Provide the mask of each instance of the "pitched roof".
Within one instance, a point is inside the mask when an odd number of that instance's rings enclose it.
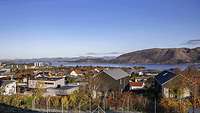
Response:
[[[6,85],[14,82],[16,81],[10,80],[1,80],[0,82],[0,86],[6,86]]]
[[[143,86],[143,82],[131,82],[130,81],[129,86]]]
[[[77,69],[75,70],[70,71],[73,72],[73,71],[78,74],[83,74],[85,72]]]
[[[102,71],[107,74],[116,80],[118,80],[125,77],[129,76],[130,75],[121,69],[107,69]]]
[[[176,75],[174,72],[170,71],[164,71],[162,72],[155,77],[156,81],[161,85],[165,84],[167,82],[173,78],[177,76]]]

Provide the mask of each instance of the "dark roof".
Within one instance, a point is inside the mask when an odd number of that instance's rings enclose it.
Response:
[[[124,78],[130,75],[121,69],[107,69],[102,71],[107,74],[116,80],[118,80],[122,78]]]
[[[160,73],[155,77],[155,80],[161,85],[165,84],[167,82],[176,76],[176,74],[174,72],[170,71],[164,71]]]

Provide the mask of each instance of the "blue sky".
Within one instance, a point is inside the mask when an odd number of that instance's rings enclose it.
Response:
[[[199,46],[200,42],[200,0],[0,0],[0,45],[1,51],[0,58],[28,58],[51,57],[69,57],[91,55],[98,56],[111,55],[116,55],[123,53],[149,48],[161,48],[184,47],[192,47]],[[188,43],[191,41],[195,41],[195,43]]]

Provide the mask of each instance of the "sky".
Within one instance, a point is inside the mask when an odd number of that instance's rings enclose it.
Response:
[[[29,58],[54,57],[64,57],[87,56],[113,56],[133,51],[151,48],[168,48],[191,47],[189,48],[200,46],[200,0],[0,0],[0,59]]]

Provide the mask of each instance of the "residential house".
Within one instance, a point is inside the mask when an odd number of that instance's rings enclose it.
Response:
[[[98,73],[102,71],[104,69],[101,67],[97,67],[93,69],[95,70],[94,71]]]
[[[95,94],[103,92],[105,93],[109,92],[116,91],[122,92],[128,84],[129,80],[129,74],[127,73],[121,69],[106,69],[102,71],[99,74],[94,77],[95,82],[94,95],[97,95]]]
[[[27,77],[23,77],[22,80],[23,83],[28,83],[28,78]]]
[[[155,76],[159,74],[159,71],[157,70],[151,69],[147,69],[149,70],[143,70],[144,75],[147,76]]]
[[[0,69],[0,79],[3,80],[10,80],[11,78],[11,76],[14,76],[10,74],[10,69],[2,68],[4,69]]]
[[[93,70],[99,73],[101,71],[97,68],[96,68]]]
[[[53,88],[60,87],[65,85],[65,78],[53,78],[43,77],[39,77],[37,78],[33,78],[35,79],[28,80],[28,87],[31,88],[37,88],[39,84],[42,88]]]
[[[78,70],[74,70],[70,72],[71,77],[72,76],[76,76],[75,77],[83,75],[82,71]]]
[[[130,91],[135,90],[143,90],[145,86],[145,83],[143,82],[129,82],[129,89]]]
[[[131,74],[132,75],[136,75],[143,76],[144,74],[142,70],[133,70]]]
[[[156,76],[155,77],[155,86],[157,91],[159,92],[160,96],[164,97],[165,98],[184,98],[190,96],[190,92],[188,88],[185,88],[181,87],[181,83],[183,79],[183,76],[174,72],[173,70],[167,70],[162,72]]]
[[[11,95],[16,94],[16,81],[8,80],[1,80],[0,83],[1,89],[1,93],[4,95]]]
[[[36,75],[34,75],[34,78],[48,78],[49,75],[44,73],[39,73]]]
[[[5,73],[7,72],[4,70],[0,70],[0,78],[6,78],[7,76]]]
[[[137,82],[145,82],[151,77],[142,76],[140,77],[134,77],[134,81]]]

